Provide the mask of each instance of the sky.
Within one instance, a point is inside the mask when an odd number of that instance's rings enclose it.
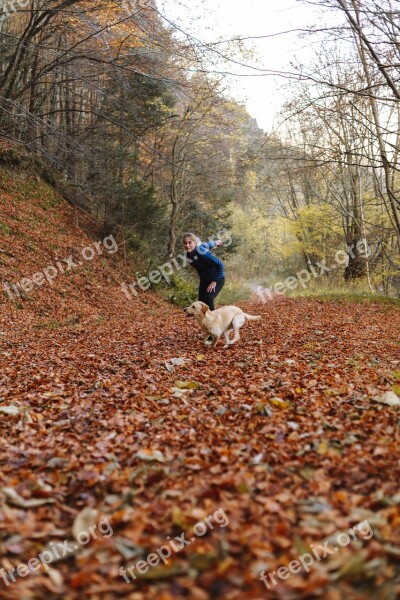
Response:
[[[290,64],[293,60],[309,60],[313,55],[313,47],[310,38],[303,39],[299,38],[299,32],[286,33],[281,35],[273,35],[316,24],[321,18],[314,6],[300,0],[160,0],[159,4],[160,10],[168,19],[176,24],[183,30],[207,42],[239,36],[243,38],[249,36],[271,36],[261,39],[249,40],[246,47],[253,47],[258,59],[247,59],[245,63],[253,65],[259,69],[267,69],[273,71],[292,71]],[[285,99],[285,78],[269,75],[259,75],[261,71],[246,69],[231,63],[231,72],[253,75],[229,78],[233,95],[240,101],[244,101],[249,113],[256,118],[259,126],[266,131],[270,131],[277,126],[278,121],[275,116]]]

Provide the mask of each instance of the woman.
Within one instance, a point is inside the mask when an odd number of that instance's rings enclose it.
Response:
[[[183,244],[189,264],[197,270],[200,278],[200,282],[198,296],[198,300],[203,302],[209,306],[210,310],[215,310],[214,301],[216,297],[221,290],[225,282],[224,266],[221,260],[214,256],[209,250],[215,246],[220,246],[223,244],[222,240],[211,241],[206,243],[201,243],[199,239],[192,233],[186,233],[183,237]]]

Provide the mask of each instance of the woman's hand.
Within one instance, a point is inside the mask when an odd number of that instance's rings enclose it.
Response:
[[[207,292],[214,292],[216,288],[216,282],[214,281],[212,281],[207,288]]]
[[[223,241],[221,240],[216,240],[215,243],[216,246],[221,246],[223,245]]]

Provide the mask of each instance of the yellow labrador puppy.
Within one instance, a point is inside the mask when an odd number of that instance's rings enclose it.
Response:
[[[261,320],[261,316],[253,316],[246,313],[236,306],[224,306],[218,309],[211,311],[207,305],[200,301],[196,301],[190,306],[183,309],[188,316],[195,316],[198,320],[204,332],[207,334],[204,343],[207,344],[208,338],[212,336],[211,347],[214,348],[218,342],[222,334],[225,336],[226,343],[225,348],[237,342],[240,338],[239,330],[246,320]],[[230,341],[229,333],[232,329],[234,333],[234,337]]]

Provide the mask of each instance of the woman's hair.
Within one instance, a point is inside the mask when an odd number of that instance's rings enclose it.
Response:
[[[192,233],[185,233],[182,239],[183,243],[187,237],[188,238],[195,242],[196,245],[199,245],[201,242],[201,240],[196,236]]]

